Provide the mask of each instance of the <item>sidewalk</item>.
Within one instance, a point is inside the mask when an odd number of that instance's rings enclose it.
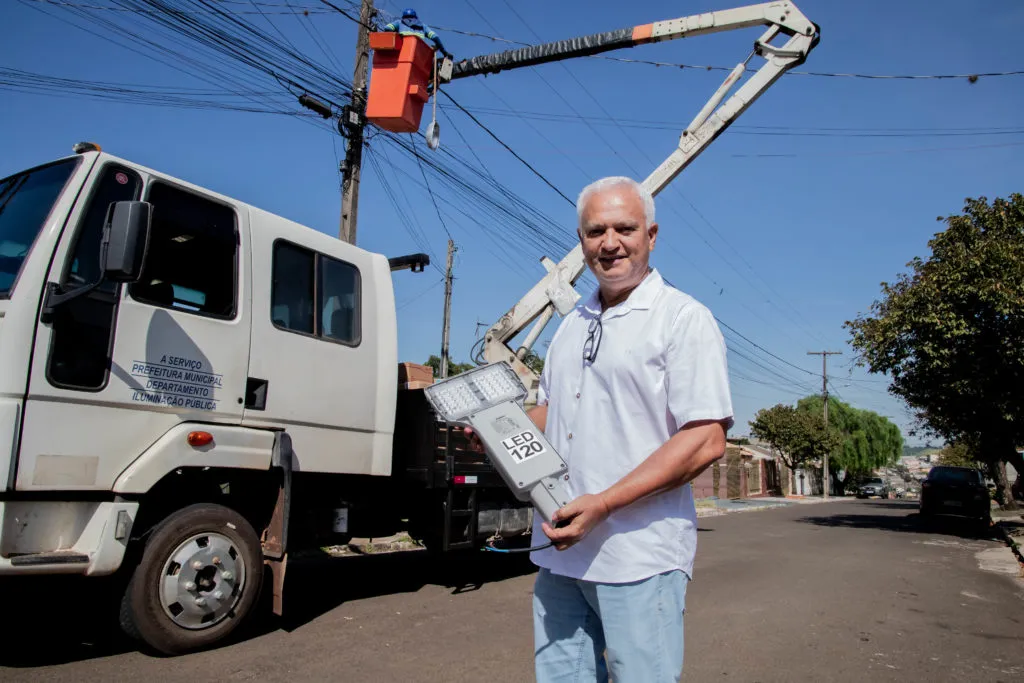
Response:
[[[698,518],[716,516],[738,512],[747,512],[794,505],[804,505],[831,502],[844,502],[857,499],[852,496],[833,496],[828,499],[818,496],[794,497],[777,497],[768,496],[763,497],[744,499],[724,499],[708,498],[696,500],[697,514]]]
[[[994,507],[991,514],[993,523],[1012,552],[1015,558],[1020,565],[1021,575],[1024,578],[1024,539],[1024,513],[1020,511],[1004,511]]]
[[[779,507],[855,500],[854,496],[838,497],[834,496],[826,501],[820,496],[794,497],[766,497],[743,499],[724,499],[706,498],[695,501],[698,518],[716,516],[739,512],[749,512]],[[404,551],[420,550],[424,547],[412,540],[406,532],[400,532],[393,535],[381,538],[354,538],[346,545],[326,547],[321,550],[335,557],[399,552]]]

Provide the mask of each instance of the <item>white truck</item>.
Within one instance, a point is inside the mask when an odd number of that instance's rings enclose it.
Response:
[[[85,143],[76,154],[0,180],[0,574],[71,574],[110,575],[125,563],[133,574],[122,604],[122,625],[159,651],[180,652],[221,640],[250,610],[260,590],[265,562],[272,568],[276,610],[280,610],[287,549],[341,543],[352,536],[385,536],[403,529],[437,550],[473,547],[498,530],[506,538],[529,532],[532,510],[513,499],[489,464],[457,449],[455,432],[436,420],[420,390],[400,390],[392,269],[422,269],[421,255],[389,260],[254,207],[111,155]]]
[[[459,431],[437,420],[420,389],[400,390],[392,271],[423,268],[423,254],[387,259],[239,201],[113,156],[86,142],[70,156],[0,179],[0,578],[14,574],[130,575],[121,603],[121,626],[156,650],[176,654],[219,642],[252,612],[269,566],[276,612],[280,612],[288,550],[343,542],[353,535],[379,537],[402,529],[439,551],[476,547],[493,534],[508,538],[529,534],[533,509],[515,499],[491,465],[458,448]],[[713,12],[519,50],[446,65],[445,81],[639,44],[762,25],[768,28],[680,136],[677,148],[643,183],[656,195],[787,70],[805,61],[820,32],[792,3],[783,1]],[[538,377],[521,359],[556,313],[570,310],[578,297],[572,286],[585,268],[578,246],[558,264],[544,259],[548,274],[486,333],[482,353],[487,362],[509,362],[532,392]],[[755,53],[766,61],[728,100]],[[533,324],[517,350],[508,344]]]

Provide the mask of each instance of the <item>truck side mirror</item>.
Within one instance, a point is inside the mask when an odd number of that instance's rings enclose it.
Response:
[[[46,296],[40,318],[42,324],[52,323],[55,309],[60,305],[89,293],[106,281],[132,283],[140,278],[146,257],[151,229],[152,205],[146,202],[134,201],[121,201],[110,204],[108,211],[101,243],[100,256],[104,275],[91,284],[64,293],[57,282],[47,283]]]
[[[105,224],[102,245],[102,254],[105,279],[116,282],[134,283],[140,278],[147,252],[151,228],[152,205],[147,202],[137,201],[120,201],[112,204]]]

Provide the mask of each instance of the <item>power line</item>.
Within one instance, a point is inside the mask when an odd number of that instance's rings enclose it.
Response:
[[[429,181],[428,181],[419,156],[416,157],[418,166],[424,181],[428,194],[435,209],[438,218],[450,241],[452,236],[442,216],[433,192],[430,188]]]
[[[396,311],[401,310],[418,300],[444,282],[445,282],[445,278],[441,278],[423,289],[419,292],[400,304],[396,304]]]
[[[724,244],[747,268],[751,272],[758,276],[771,293],[779,300],[788,303],[751,265],[743,256],[720,232],[682,191],[677,185],[672,185],[671,189],[678,194]],[[611,120],[616,121],[604,106],[564,63],[558,64],[604,114]],[[756,290],[760,289],[736,268],[732,262],[721,254],[676,211],[682,221],[698,235],[705,244]],[[616,126],[629,143],[652,165],[658,166],[647,152],[616,122]],[[585,124],[600,139],[638,176],[636,169],[602,136],[591,125]],[[511,13],[518,19],[537,40],[541,38],[507,0],[502,0]],[[539,70],[534,71],[575,114],[580,115],[578,111],[561,93],[548,83]],[[820,338],[807,324],[796,308],[789,304],[812,337]],[[669,205],[675,212],[675,206]]]
[[[290,74],[282,79],[293,87],[310,86],[305,88],[337,106],[338,95],[322,96],[323,85],[331,92],[338,84],[350,89],[350,84],[328,72],[321,66],[298,52],[284,34],[280,35],[287,45],[227,13],[214,11],[209,14],[222,22],[220,27],[196,18],[174,14],[172,19],[161,19],[155,23],[187,37],[218,54],[229,54],[246,66],[270,75],[278,82],[282,82],[281,71]],[[506,210],[505,220],[519,220],[524,229],[533,230],[540,239],[553,239],[550,232],[533,226],[521,209],[528,207],[536,217],[540,213],[499,186],[498,191],[509,201],[503,208],[496,200],[490,199],[492,210]],[[421,241],[425,250],[430,251],[426,235],[416,219],[416,213],[400,183],[399,190],[410,207],[411,217],[400,207],[393,189],[386,191],[399,212],[400,218],[415,240]],[[404,151],[416,157],[425,184],[440,218],[440,210],[435,193],[431,191],[424,167],[425,159],[410,144],[401,144]],[[556,191],[556,187],[471,114],[466,112],[477,124]],[[470,190],[471,186],[435,163],[426,161],[426,165],[464,191]],[[156,8],[171,8],[167,3],[150,0],[144,5]],[[142,38],[135,36],[140,42],[161,49],[152,37]],[[224,27],[242,30],[243,36],[229,34]],[[376,170],[381,176],[383,186],[387,185],[378,161]],[[256,37],[260,44],[251,42],[244,35]],[[562,197],[573,204],[565,194],[558,192]],[[449,96],[455,105],[461,109],[461,105]],[[492,186],[497,186],[497,182],[491,176]]]
[[[942,137],[1024,134],[1024,126],[986,126],[942,128],[889,128],[788,126],[732,124],[728,133],[738,135],[800,137],[848,137],[863,138]],[[686,127],[686,122],[592,116],[551,112],[524,111],[511,108],[505,103],[507,108],[487,107],[468,107],[474,113],[550,122],[578,123],[587,122],[599,125],[652,130],[681,130]]]
[[[875,150],[867,152],[840,152],[832,153],[824,152],[818,153],[810,152],[802,153],[792,152],[772,154],[734,154],[728,156],[737,158],[762,159],[794,159],[798,157],[867,157],[893,155],[913,154],[925,152],[962,152],[968,150],[995,150],[1006,147],[1017,147],[1024,145],[1024,141],[1020,142],[1007,142],[987,144],[968,144],[940,147],[907,147],[902,150]]]
[[[716,316],[716,321],[738,336],[765,353],[788,366],[807,374],[815,375],[815,373],[792,363],[780,357],[754,342],[731,326],[726,323]]]
[[[792,75],[835,78],[847,78],[873,80],[941,80],[966,79],[973,82],[980,78],[1003,77],[1024,75],[1024,70],[1014,70],[953,74],[871,74],[790,70],[785,75]],[[731,72],[734,67],[724,66],[701,65],[617,57],[605,55],[589,55],[588,58],[625,63],[694,70]],[[448,27],[436,26],[438,30],[474,37],[484,38],[492,41],[527,47],[535,45],[527,42],[512,40],[499,36]],[[753,72],[757,70],[748,68],[746,72]]]
[[[232,10],[232,14],[248,15],[265,14],[287,15],[316,13],[323,14],[328,14],[332,11],[322,8],[318,8],[291,6],[290,10],[262,10],[261,7],[285,7],[290,5],[258,2],[249,3],[240,1],[231,4],[250,4],[256,7],[252,10]],[[62,7],[74,8],[95,11],[109,11],[142,14],[151,13],[156,11],[136,8],[107,5],[100,5],[78,2],[69,2],[65,0],[26,0],[26,1]],[[187,13],[204,14],[215,13],[214,9],[197,9],[193,10],[180,10]],[[226,3],[230,0],[221,0]]]
[[[538,70],[533,70],[538,76],[555,94],[555,95],[565,103],[567,107],[575,113],[582,119],[582,116],[576,108],[569,102],[565,98],[561,93],[548,82]],[[609,119],[614,120],[611,116],[603,106],[575,76],[572,72],[565,67],[565,65],[561,65],[566,72],[588,95],[595,103],[605,114]],[[619,153],[611,143],[606,139],[596,130],[592,127],[588,125],[588,126],[595,135],[597,137],[603,141],[613,152],[623,160],[623,162],[633,170],[634,174],[636,173],[636,169],[631,167],[633,166],[625,159],[623,159]],[[508,8],[527,29],[540,41],[540,38],[518,12],[505,0],[505,3]],[[717,235],[718,233],[719,238],[725,241],[724,238],[710,223],[696,208],[684,195],[684,199],[689,203],[691,207],[712,229]],[[466,4],[486,23],[494,30],[496,30],[494,26],[489,22],[485,16],[483,16],[469,0],[466,0]],[[731,263],[728,259],[726,259],[701,235],[694,230],[695,233],[704,241],[706,245],[722,258],[728,264],[735,270],[736,269]],[[625,131],[621,131],[627,138],[641,153],[646,156],[646,154],[639,146],[636,142],[631,139]],[[680,214],[680,219],[686,224],[693,230],[692,226],[689,226],[688,222]],[[755,287],[757,289],[753,284],[754,283],[748,281],[748,283]],[[740,274],[742,278],[743,275],[737,270],[737,274]],[[754,270],[748,265],[747,263],[749,269]],[[727,246],[731,246],[726,242]],[[738,257],[742,260],[742,256]],[[763,350],[763,347],[757,347],[760,348]],[[778,375],[780,373],[773,373]],[[735,251],[734,247],[733,249],[734,253]],[[792,379],[787,381],[793,381]],[[771,372],[775,372],[770,370],[769,370]]]
[[[973,82],[981,78],[1008,77],[1024,75],[1024,70],[1012,70],[951,74],[870,74],[846,72],[829,72],[790,70],[784,75],[875,80],[950,80],[965,79]],[[706,71],[732,71],[733,67],[689,64],[599,55],[591,55],[587,57],[625,63]],[[331,14],[328,10],[321,7],[275,3],[258,2],[252,4],[263,7],[290,8],[274,12],[263,11],[235,10],[232,14],[264,14],[268,13],[291,14]],[[82,9],[145,13],[152,10],[97,5],[59,0],[25,0],[30,2]],[[521,46],[532,46],[533,44],[492,35],[450,27],[436,26],[437,30]],[[358,19],[328,0],[319,0],[323,4],[356,23],[360,23]],[[217,10],[206,10],[211,13]],[[756,71],[748,68],[748,72]]]
[[[475,123],[487,133],[533,173],[571,205],[575,207],[575,202],[566,195],[556,186],[528,162],[517,153],[484,124],[460,104],[446,91],[440,91],[447,97]]]

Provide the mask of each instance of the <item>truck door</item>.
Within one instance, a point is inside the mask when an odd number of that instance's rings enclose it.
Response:
[[[259,427],[285,427],[290,435],[296,464],[303,471],[385,475],[390,473],[397,378],[397,341],[394,303],[387,260],[325,235],[254,210],[253,272],[259,274],[261,284],[254,288],[250,372],[254,388],[243,424]]]
[[[92,292],[55,307],[51,317],[43,316],[37,328],[16,481],[18,490],[66,489],[109,490],[119,473],[165,432],[180,421],[241,423],[248,359],[249,313],[247,212],[221,199],[146,174],[110,160],[99,168],[90,193],[75,209],[57,249],[49,278],[67,291],[100,279],[99,246],[108,206],[113,201],[143,198],[153,205],[152,233],[141,281],[125,286],[105,282]]]

